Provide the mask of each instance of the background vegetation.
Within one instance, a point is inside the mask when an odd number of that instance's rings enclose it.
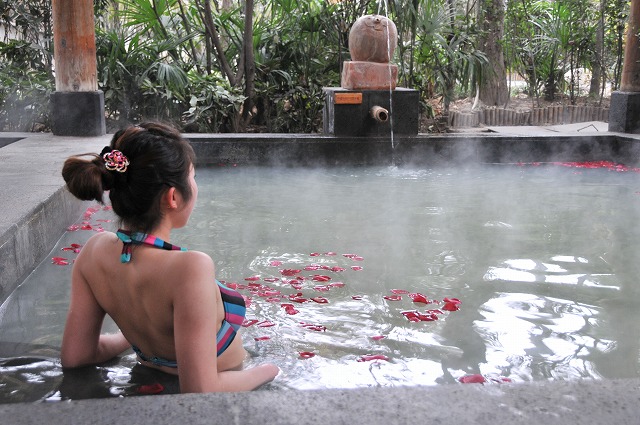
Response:
[[[394,61],[399,67],[399,86],[417,89],[421,94],[423,115],[434,115],[431,106],[436,98],[446,114],[450,103],[460,97],[475,97],[480,104],[503,106],[509,100],[509,76],[517,75],[524,79],[530,98],[551,100],[561,97],[574,104],[578,98],[581,79],[590,75],[588,95],[593,102],[601,101],[606,83],[616,90],[620,80],[628,0],[376,0],[95,0],[96,32],[99,88],[105,92],[105,105],[110,130],[125,123],[154,118],[173,122],[185,131],[216,132],[315,132],[322,128],[323,86],[339,86],[342,62],[349,59],[348,29],[359,16],[369,13],[387,14],[398,26],[399,42]],[[0,131],[46,131],[49,126],[48,101],[54,85],[50,0],[0,0]]]

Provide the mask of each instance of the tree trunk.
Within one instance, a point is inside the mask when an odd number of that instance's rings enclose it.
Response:
[[[245,20],[243,44],[245,87],[244,91],[246,99],[243,106],[243,115],[244,127],[250,122],[253,114],[253,108],[255,104],[255,59],[253,41],[253,18],[254,0],[246,0],[245,9]]]
[[[592,77],[590,83],[589,96],[595,98],[600,95],[600,85],[602,78],[602,74],[604,51],[604,24],[605,0],[601,0],[599,8],[599,18],[596,33],[595,47],[592,61],[593,65],[592,72]]]
[[[509,96],[509,92],[507,83],[503,49],[501,44],[504,32],[504,21],[505,11],[504,0],[480,0],[478,8],[478,23],[481,33],[479,40],[479,49],[484,52],[487,57],[488,61],[487,67],[484,71],[480,83],[480,99],[486,106],[504,106],[508,102]]]

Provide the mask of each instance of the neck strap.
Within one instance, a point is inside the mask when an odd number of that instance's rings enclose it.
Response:
[[[131,261],[131,254],[133,245],[147,245],[166,250],[188,251],[186,248],[182,248],[162,240],[152,235],[139,232],[132,232],[121,229],[118,229],[116,234],[123,243],[123,247],[121,257],[121,263],[127,263]]]

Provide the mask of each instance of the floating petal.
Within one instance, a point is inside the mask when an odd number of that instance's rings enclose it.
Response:
[[[324,275],[314,275],[312,278],[313,281],[320,282],[327,282],[331,280],[331,277]]]
[[[378,360],[389,361],[389,359],[387,356],[379,354],[380,355],[366,355],[362,356],[356,361],[361,362],[362,362]]]
[[[325,304],[329,302],[327,298],[323,297],[315,297],[310,299],[314,301],[314,302],[322,304]]]
[[[459,378],[458,381],[465,384],[472,383],[482,383],[486,382],[486,380],[484,376],[480,374],[474,374],[472,375],[466,375]]]
[[[430,302],[423,294],[417,293],[410,293],[409,296],[415,304],[416,303],[420,303],[429,304]]]
[[[136,388],[136,392],[139,394],[148,395],[158,394],[163,392],[164,390],[164,386],[159,383],[153,383],[155,384],[141,385]]]

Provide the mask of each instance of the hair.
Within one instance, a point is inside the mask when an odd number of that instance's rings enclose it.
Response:
[[[113,210],[119,217],[122,225],[129,230],[148,233],[156,227],[162,218],[160,205],[162,196],[170,187],[174,187],[188,201],[193,195],[189,182],[190,166],[195,163],[195,154],[189,142],[174,128],[160,123],[147,122],[118,131],[113,137],[109,146],[104,148],[103,153],[118,149],[130,162],[125,172],[107,169],[102,155],[94,154],[83,154],[70,157],[64,163],[62,174],[68,189],[76,198],[83,200],[95,200],[103,204],[104,191],[109,191],[109,197]]]

